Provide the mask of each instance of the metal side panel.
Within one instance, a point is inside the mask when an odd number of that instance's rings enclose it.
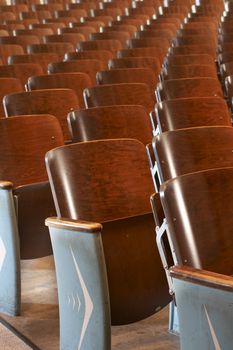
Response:
[[[50,232],[55,261],[57,279],[59,302],[60,324],[60,350],[111,350],[110,310],[106,270],[101,238],[100,232],[92,233],[80,232],[63,228],[50,227]]]
[[[178,311],[180,326],[181,348],[183,350],[232,350],[233,346],[233,292],[222,290],[192,283],[174,278],[173,283]]]
[[[19,315],[20,311],[21,284],[20,271],[19,237],[18,232],[16,215],[14,201],[11,188],[4,188],[0,185],[0,311],[13,316]]]

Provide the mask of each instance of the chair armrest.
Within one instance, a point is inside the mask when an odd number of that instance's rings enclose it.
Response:
[[[50,217],[52,218],[47,218],[45,221],[46,226],[74,231],[90,233],[101,232],[102,230],[102,225],[98,223],[89,222],[81,220],[76,220],[64,218]]]

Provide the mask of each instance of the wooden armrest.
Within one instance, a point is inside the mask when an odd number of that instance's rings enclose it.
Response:
[[[75,231],[90,233],[94,233],[101,232],[102,230],[102,225],[98,223],[89,222],[80,220],[75,220],[66,218],[62,218],[52,217],[51,218],[47,218],[45,221],[45,225],[50,227],[54,227],[60,229],[66,229],[70,230]]]
[[[9,190],[13,188],[13,183],[9,181],[0,181],[0,189],[7,190]]]
[[[170,277],[182,280],[196,284],[201,284],[201,285],[223,290],[228,291],[233,291],[233,277],[212,272],[205,270],[197,269],[187,266],[173,266],[170,270]]]

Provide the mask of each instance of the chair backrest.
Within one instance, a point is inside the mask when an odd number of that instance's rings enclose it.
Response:
[[[30,76],[35,75],[43,74],[43,70],[40,64],[36,63],[19,63],[21,64],[16,64],[4,65],[0,66],[0,77],[10,77],[19,79],[23,87],[26,84],[27,80]]]
[[[207,127],[199,127],[169,131],[156,136],[153,140],[152,144],[157,162],[162,183],[163,182],[169,179],[188,173],[205,170],[213,168],[227,167],[231,167],[233,164],[232,150],[233,144],[233,131],[232,127],[224,126],[209,126]]]
[[[113,55],[111,51],[105,50],[88,50],[86,51],[76,51],[67,53],[64,57],[64,61],[76,60],[85,59],[95,59],[102,62],[104,67],[107,67],[108,63],[109,60],[113,58]]]
[[[22,46],[18,45],[5,44],[1,44],[0,47],[0,57],[5,65],[6,64],[7,64],[8,57],[12,55],[22,55],[24,54],[24,50]]]
[[[66,118],[68,113],[73,110],[79,110],[79,105],[77,96],[73,90],[69,89],[45,89],[41,90],[36,90],[27,92],[15,93],[4,96],[4,109],[7,117],[18,115],[33,114],[51,114],[57,117],[60,123],[63,133],[65,140],[69,140],[70,136],[68,130],[67,122]]]
[[[44,222],[48,215],[54,215],[55,211],[44,162],[45,153],[52,148],[60,146],[64,144],[61,128],[56,118],[50,115],[29,115],[0,119],[1,150],[0,163],[0,176],[1,180],[9,181],[13,183],[13,192],[15,203],[17,210],[17,220],[20,242],[20,255],[22,259],[30,259],[45,256],[51,254],[51,245],[47,228],[45,227]]]
[[[151,142],[151,138],[152,132],[148,114],[144,107],[137,105],[119,105],[117,106],[97,107],[80,110],[69,113],[68,117],[68,121],[71,137],[73,142],[79,142],[104,139],[129,138],[137,139],[145,145]]]
[[[9,56],[8,60],[8,64],[10,64],[35,63],[40,64],[43,70],[43,73],[46,74],[48,70],[48,64],[51,62],[55,62],[59,60],[58,57],[59,56],[55,53],[36,53],[38,54],[33,54],[15,55]]]
[[[58,216],[66,217],[102,223],[103,227],[102,239],[104,248],[108,279],[112,318],[112,324],[121,324],[138,320],[154,313],[158,304],[162,306],[168,303],[167,288],[158,253],[154,244],[154,228],[150,225],[151,211],[149,204],[148,197],[152,190],[152,183],[150,177],[144,145],[138,141],[130,139],[106,140],[78,143],[55,149],[47,154],[46,161],[48,172]],[[142,225],[144,225],[143,236],[141,232]],[[150,275],[153,270],[153,279]]]
[[[99,33],[93,33],[90,35],[90,39],[93,40],[119,40],[121,43],[122,47],[126,47],[126,43],[129,38],[130,40],[130,34],[127,32],[122,30],[121,32],[120,30],[116,31],[112,30],[112,31],[103,32]]]
[[[72,51],[74,51],[75,48],[74,47],[71,43],[67,43],[61,42],[59,43],[48,43],[40,44],[28,45],[27,50],[27,52],[30,54],[45,53],[55,53],[58,55],[59,59],[63,59],[65,53]]]
[[[75,47],[82,41],[86,40],[85,39],[84,35],[80,33],[65,33],[61,34],[46,35],[43,39],[45,43],[55,43],[59,42],[66,43],[70,43]]]
[[[154,72],[155,75],[158,76],[161,68],[160,65],[159,59],[155,57],[126,57],[124,58],[118,58],[109,60],[108,67],[109,65],[109,69],[126,68],[151,68]]]
[[[36,115],[19,116],[8,118],[0,118],[0,134],[1,150],[2,150],[0,158],[0,179],[12,182],[14,186],[20,186],[40,182],[47,181],[47,175],[44,161],[45,153],[51,149],[63,145],[63,138],[60,126],[56,118],[51,115],[40,115]]]
[[[166,53],[164,49],[160,47],[141,47],[143,48],[138,48],[124,49],[120,50],[117,55],[118,58],[131,57],[155,57],[159,59],[160,64],[162,64]]]
[[[92,85],[90,77],[84,73],[73,72],[75,73],[60,73],[45,75],[32,76],[28,79],[27,86],[28,90],[48,89],[61,88],[65,88],[74,90],[78,98],[79,106],[84,108],[83,91],[84,89]]]
[[[79,72],[86,73],[90,78],[93,85],[97,84],[96,83],[96,73],[101,70],[103,69],[103,63],[100,61],[96,59],[84,59],[80,60],[65,61],[55,62],[48,65],[48,72],[51,73],[64,73]]]
[[[117,52],[118,51],[122,49],[122,45],[120,41],[119,40],[111,39],[107,39],[103,40],[95,40],[83,41],[79,43],[79,47],[81,51],[90,50],[98,50],[98,49],[102,50],[106,50],[110,51],[115,55]]]
[[[172,99],[188,97],[203,97],[210,96],[219,97],[223,97],[223,92],[220,84],[217,79],[209,78],[200,78],[195,78],[175,79],[167,80],[163,81],[161,85],[157,88],[158,93],[160,96],[161,100],[166,99]]]
[[[151,95],[151,91],[147,85],[142,83],[123,83],[121,84],[111,84],[95,86],[84,90],[84,96],[85,104],[87,108],[93,107],[115,105],[141,105],[145,107],[148,113],[153,109],[154,105],[154,100]]]
[[[213,64],[190,64],[186,65],[178,65],[168,66],[167,71],[166,69],[166,74],[164,74],[164,79],[181,79],[186,78],[205,77],[209,77],[217,79],[217,77],[218,79],[216,66]]]
[[[169,68],[169,66],[178,65],[197,64],[215,64],[215,61],[212,56],[211,56],[207,54],[191,54],[189,55],[170,55],[166,60],[166,64]]]
[[[224,99],[217,97],[191,97],[189,98],[182,98],[171,100],[165,100],[161,102],[156,105],[156,113],[157,121],[159,128],[161,132],[170,131],[178,129],[200,126],[222,125],[231,126],[231,119],[227,104]]]
[[[202,54],[207,54],[211,56],[214,60],[216,57],[216,47],[213,45],[208,44],[208,42],[207,40],[207,44],[202,44],[184,45],[173,47],[171,51],[173,53],[171,54],[179,55],[183,55]]]
[[[22,84],[19,79],[14,78],[10,77],[6,77],[4,78],[0,78],[0,102],[1,100],[0,107],[0,117],[4,117],[5,115],[2,102],[5,95],[12,93],[16,92],[14,93],[20,92],[24,90]]]
[[[148,68],[123,68],[119,69],[115,69],[103,71],[97,73],[96,78],[97,83],[101,85],[105,84],[109,84],[130,83],[143,83],[149,86],[152,95],[152,99],[154,97],[154,93],[156,86],[158,82],[158,78],[154,73],[152,69]]]
[[[233,168],[220,168],[183,175],[166,182],[161,187],[161,198],[163,207],[168,224],[169,234],[177,259],[178,265],[186,265],[228,275],[232,275],[233,269],[232,259],[230,258],[233,247],[233,237],[232,233],[233,217],[231,214],[233,205],[232,199],[233,183]]]

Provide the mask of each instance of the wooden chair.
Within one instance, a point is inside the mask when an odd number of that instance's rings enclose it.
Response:
[[[143,31],[154,31],[167,30],[173,34],[173,36],[176,36],[177,30],[177,26],[173,23],[160,23],[155,21],[153,24],[147,24],[142,27]]]
[[[162,133],[154,138],[152,144],[159,171],[160,177],[162,183],[172,178],[196,171],[200,171],[212,168],[228,167],[232,166],[232,149],[231,149],[233,130],[231,126],[207,126],[199,127],[183,129],[179,129]]]
[[[0,118],[5,117],[5,115],[2,102],[4,96],[11,93],[15,93],[20,92],[24,90],[22,85],[19,79],[14,78],[10,77],[6,77],[4,78],[0,78],[0,102],[1,100],[0,109]],[[1,65],[0,68],[1,70]]]
[[[94,59],[100,61],[101,61],[103,68],[107,68],[108,64],[108,61],[113,58],[113,53],[109,51],[105,50],[89,50],[85,51],[78,51],[66,53],[64,57],[64,61],[70,61],[84,59]]]
[[[162,51],[166,53],[170,45],[169,40],[165,39],[161,40],[162,39],[154,37],[152,38],[144,38],[136,39],[138,38],[130,39],[128,42],[128,47],[130,48],[157,47],[161,47]]]
[[[80,27],[85,25],[86,26],[90,26],[94,28],[95,28],[96,31],[99,31],[102,26],[105,26],[105,23],[102,21],[100,19],[87,17],[88,18],[83,18],[83,22],[82,23],[80,22],[72,23],[70,24],[71,28],[76,28],[76,27],[80,28]]]
[[[148,68],[152,69],[155,75],[158,76],[160,72],[160,68],[161,69],[159,60],[155,57],[124,57],[126,58],[122,58],[110,59],[108,65],[109,69],[129,68]]]
[[[119,15],[120,17],[123,13],[122,9],[116,6],[117,7],[112,8],[94,9],[93,9],[90,11],[92,16],[96,18],[101,17],[105,17],[105,16],[109,17],[109,16],[113,19],[111,20],[116,20]]]
[[[169,55],[166,59],[166,67],[171,66],[176,65],[174,66],[183,65],[194,64],[198,64],[203,65],[201,64],[207,65],[205,64],[209,65],[210,64],[215,65],[215,61],[214,61],[213,57],[207,54],[198,54],[184,55],[180,55],[172,54],[174,55]]]
[[[113,17],[108,15],[97,15],[99,16],[89,17],[91,16],[84,17],[83,16],[82,21],[87,23],[94,22],[94,23],[98,22],[102,22],[102,23],[101,27],[102,26],[108,25],[109,22],[113,21]]]
[[[2,44],[4,45],[0,45],[0,57],[5,65],[6,64],[7,64],[8,57],[12,55],[20,55],[24,54],[24,51],[22,46],[18,45],[12,45]]]
[[[132,18],[128,16],[125,16],[123,19],[121,16],[121,19],[116,21],[112,21],[111,24],[112,25],[118,25],[116,26],[123,24],[127,25],[131,25],[135,26],[139,30],[141,25],[143,25],[144,21],[138,18]]]
[[[157,26],[159,24],[165,24],[169,23],[175,25],[177,29],[177,31],[180,27],[182,23],[182,19],[181,19],[178,17],[159,16],[158,16],[157,14],[156,19],[150,19],[148,22],[148,23],[152,28],[155,24]]]
[[[218,79],[216,66],[213,64],[189,64],[187,65],[169,65],[166,70],[166,71],[163,75],[163,79],[178,79],[187,78],[204,77],[208,77]]]
[[[231,192],[233,188],[232,178],[233,174],[233,168],[222,168],[188,174],[171,180],[163,184],[161,190],[161,198],[168,225],[170,241],[173,246],[178,266],[171,269],[171,277],[177,305],[180,324],[181,346],[192,350],[199,348],[204,350],[216,343],[219,347],[227,349],[231,347],[232,339],[231,325],[232,281],[232,262],[230,258],[233,244],[231,231],[232,223],[232,204]],[[197,331],[200,337],[194,337]],[[192,314],[192,319],[186,316]]]
[[[19,36],[20,35],[36,35],[41,43],[43,42],[43,37],[47,35],[53,35],[53,29],[51,28],[43,27],[45,28],[41,28],[25,29],[17,29],[13,31],[13,35]]]
[[[129,37],[133,36],[137,31],[137,27],[135,25],[129,24],[120,23],[118,24],[111,24],[110,26],[106,26],[102,28],[103,32],[106,33],[104,32],[120,31],[127,32],[129,35]]]
[[[45,75],[48,71],[48,64],[52,62],[55,62],[59,60],[58,55],[55,53],[38,53],[36,54],[31,54],[17,55],[13,55],[8,57],[8,64],[28,64],[33,63],[40,64],[43,70],[43,72]]]
[[[153,109],[154,105],[154,98],[152,98],[150,89],[146,84],[140,83],[124,83],[120,84],[111,84],[95,86],[84,90],[84,99],[86,108],[102,106],[117,105],[140,105],[145,107],[148,113]]]
[[[88,87],[92,85],[90,77],[84,73],[73,72],[75,73],[59,73],[46,75],[42,75],[32,76],[28,79],[27,86],[28,90],[30,91],[34,90],[43,89],[65,88],[74,90],[78,98],[78,103],[81,108],[85,107],[84,106],[83,95],[83,90]]]
[[[204,35],[187,35],[177,36],[175,42],[176,45],[178,46],[182,46],[182,45],[186,46],[193,45],[197,45],[201,44],[201,45],[206,42],[208,42],[208,45],[210,45],[214,47],[216,50],[217,40],[216,36],[210,35],[208,33]]]
[[[24,116],[0,119],[0,138],[2,154],[0,158],[1,168],[0,172],[1,180],[0,190],[1,204],[1,213],[0,218],[2,230],[0,239],[1,243],[1,262],[0,285],[0,307],[2,312],[15,316],[20,314],[21,302],[21,291],[20,259],[33,259],[51,254],[51,245],[47,229],[44,225],[45,218],[49,215],[53,214],[55,210],[45,168],[44,160],[45,154],[48,150],[63,144],[63,138],[59,124],[54,116],[48,115],[34,115],[32,116]]]
[[[146,31],[144,30],[136,33],[135,37],[138,38],[142,38],[140,39],[147,38],[159,38],[163,40],[164,39],[169,41],[170,43],[171,44],[174,38],[174,34],[169,30],[165,29],[160,30],[150,29],[152,30],[147,29]]]
[[[96,73],[102,69],[103,69],[103,63],[100,61],[96,59],[84,59],[80,60],[76,60],[61,62],[55,62],[48,65],[48,72],[51,73],[66,73],[77,72],[86,73],[90,78],[93,85],[97,84],[96,83]]]
[[[184,45],[173,47],[170,52],[175,55],[184,55],[203,54],[207,54],[214,58],[215,60],[216,56],[216,47],[207,43],[208,44],[189,45]]]
[[[79,106],[78,99],[76,94],[73,90],[69,89],[50,89],[36,90],[27,92],[13,93],[5,96],[3,101],[5,113],[7,117],[18,115],[35,114],[50,114],[55,116],[59,120],[63,133],[65,140],[69,140],[69,135],[66,117],[68,113],[72,110],[78,110]]]
[[[18,64],[2,65],[0,67],[0,77],[10,77],[15,78],[19,80],[23,87],[26,83],[28,78],[32,75],[36,75],[43,74],[43,70],[40,64],[36,63],[22,63]]]
[[[158,82],[158,78],[150,68],[123,68],[119,69],[115,69],[103,71],[101,71],[96,74],[96,78],[97,84],[101,85],[106,84],[110,84],[131,83],[143,83],[147,85],[150,89],[152,97],[153,99],[155,89]]]
[[[157,11],[157,9],[152,6],[145,6],[141,7],[128,7],[126,11],[128,15],[139,15],[137,14],[147,15],[149,18],[155,15]]]
[[[84,35],[80,33],[64,33],[62,34],[57,34],[44,36],[43,41],[44,39],[44,43],[55,43],[59,42],[64,43],[70,43],[75,47],[77,47],[81,41],[84,41],[85,39]]]
[[[79,47],[81,51],[90,50],[105,50],[109,51],[113,53],[113,55],[116,55],[117,51],[121,50],[122,49],[122,45],[120,41],[118,40],[113,39],[109,39],[103,40],[105,39],[101,40],[94,40],[84,41],[79,43]]]
[[[146,145],[151,141],[152,132],[148,114],[144,107],[137,105],[114,105],[116,106],[98,107],[90,108],[72,112],[68,116],[68,123],[71,136],[72,142],[81,142],[93,140],[124,138],[134,138]]]
[[[31,54],[44,53],[56,53],[61,60],[62,60],[66,52],[74,51],[75,48],[74,47],[71,43],[65,43],[59,42],[61,43],[46,43],[42,44],[28,45],[27,49],[27,53]]]
[[[154,57],[158,59],[159,59],[161,66],[166,55],[166,53],[164,49],[160,47],[142,47],[144,48],[125,49],[118,51],[117,56],[118,58],[133,57]]]
[[[231,120],[230,115],[227,104],[222,98],[216,97],[191,97],[189,98],[182,98],[171,100],[165,100],[157,104],[155,109],[157,122],[160,132],[170,131],[178,129],[194,127],[201,126],[222,125],[231,126]]]
[[[90,36],[90,40],[117,40],[121,42],[122,48],[127,47],[127,40],[130,39],[130,35],[128,32],[124,31],[119,31],[121,30],[116,31],[112,30],[113,31],[109,31],[98,33],[92,33]]]
[[[89,26],[85,25],[87,26],[73,27],[69,27],[61,28],[58,30],[58,34],[77,33],[82,34],[84,36],[85,40],[88,40],[91,34],[96,32],[96,30],[93,26]]]
[[[219,81],[217,79],[209,78],[187,78],[185,79],[178,79],[166,80],[161,83],[157,86],[156,96],[158,102],[167,99],[172,99],[190,97],[201,97],[212,96],[219,97],[223,98],[223,92],[220,85]]]
[[[46,219],[50,229],[56,265],[60,307],[61,347],[69,341],[74,349],[81,343],[86,346],[94,341],[96,348],[101,349],[110,349],[110,327],[109,308],[110,308],[112,324],[126,324],[149,316],[169,302],[168,290],[157,252],[154,243],[154,232],[148,200],[152,185],[146,159],[145,146],[138,141],[128,139],[106,140],[78,143],[47,153],[46,162],[58,214],[58,218]],[[84,337],[80,338],[83,320],[79,313],[73,313],[67,303],[67,296],[75,289],[81,299],[81,308],[86,310],[87,320],[91,319]],[[77,336],[70,338],[67,329],[71,332],[74,326]],[[110,297],[110,307],[109,307],[108,290]],[[92,305],[87,309],[85,304]],[[133,171],[134,177],[129,176]],[[153,270],[153,278],[150,277]],[[61,219],[65,217],[70,219]]]
[[[39,38],[35,35],[20,35],[18,36],[0,37],[0,44],[14,45],[18,45],[24,48],[25,53],[28,45],[39,44],[40,42]]]

